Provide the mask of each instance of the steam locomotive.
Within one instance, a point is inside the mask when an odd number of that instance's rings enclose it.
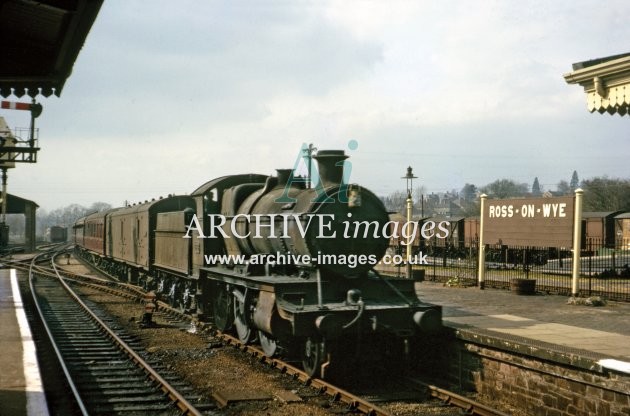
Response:
[[[323,376],[330,364],[400,352],[414,342],[438,331],[443,323],[441,306],[421,302],[416,295],[413,279],[382,278],[373,268],[388,248],[389,237],[379,232],[388,228],[388,214],[379,198],[366,188],[343,182],[344,151],[322,150],[315,157],[320,180],[315,188],[308,187],[292,170],[279,170],[276,176],[249,174],[226,176],[211,180],[187,196],[172,196],[144,203],[92,214],[77,221],[72,228],[79,255],[122,280],[153,290],[176,307],[197,313],[200,318],[211,320],[221,331],[234,331],[243,343],[258,341],[267,355],[283,354],[298,356],[308,374]]]

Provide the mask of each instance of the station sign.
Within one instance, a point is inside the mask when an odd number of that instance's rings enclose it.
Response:
[[[537,198],[487,199],[483,214],[484,226],[484,243],[492,245],[500,244],[507,245],[537,247],[572,247],[573,243],[574,203],[574,196],[565,197]]]

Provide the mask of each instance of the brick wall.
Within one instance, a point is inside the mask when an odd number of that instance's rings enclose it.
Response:
[[[630,377],[621,373],[611,372],[602,373],[574,368],[544,360],[519,355],[458,340],[447,344],[447,348],[440,348],[440,360],[432,362],[431,367],[440,372],[450,385],[463,391],[475,391],[480,394],[503,402],[522,410],[531,415],[554,416],[630,416]]]

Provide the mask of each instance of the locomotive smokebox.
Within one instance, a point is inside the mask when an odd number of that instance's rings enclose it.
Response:
[[[327,279],[342,276],[347,278],[364,276],[383,255],[389,243],[389,239],[381,233],[389,218],[383,203],[377,196],[365,189],[358,190],[358,186],[343,184],[344,160],[348,158],[342,150],[320,150],[315,158],[319,167],[320,182],[316,188],[305,188],[301,183],[290,180],[293,170],[278,170],[277,177],[270,178],[264,187],[259,184],[241,184],[224,196],[222,211],[240,218],[236,225],[239,237],[225,241],[234,241],[234,253],[249,255],[271,253],[279,253],[295,256],[306,256],[321,269],[327,271]],[[261,226],[253,226],[242,218],[255,218]],[[231,224],[227,223],[224,228],[231,232]],[[307,266],[295,263],[299,267]]]
[[[343,150],[320,150],[314,158],[317,161],[319,174],[323,187],[327,188],[328,187],[338,185],[342,182],[343,176],[343,161],[349,157],[345,154]]]

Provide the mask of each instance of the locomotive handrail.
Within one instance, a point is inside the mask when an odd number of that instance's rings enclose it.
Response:
[[[361,298],[360,297],[357,303],[358,307],[358,311],[357,314],[354,319],[349,322],[342,327],[343,329],[347,329],[349,328],[357,322],[361,317],[362,316],[365,309],[365,304]]]
[[[397,288],[393,285],[388,280],[384,278],[374,269],[372,269],[372,272],[382,281],[394,291],[398,296],[402,298],[404,302],[408,304],[410,306],[412,306],[416,304],[416,302],[411,301]]]

